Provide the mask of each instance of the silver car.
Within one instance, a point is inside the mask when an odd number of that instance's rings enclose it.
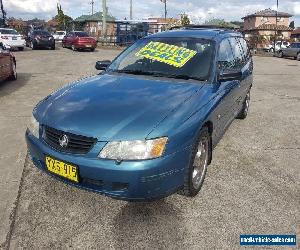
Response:
[[[297,43],[293,43],[288,47],[283,49],[279,52],[279,56],[282,58],[283,57],[293,57],[299,61],[300,61],[300,42],[295,42]]]

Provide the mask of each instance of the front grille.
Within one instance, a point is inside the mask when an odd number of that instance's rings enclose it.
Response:
[[[44,130],[43,137],[45,142],[52,147],[62,152],[64,152],[76,154],[84,154],[88,153],[97,141],[97,139],[73,134],[64,132],[56,129],[45,126],[44,125]],[[60,138],[65,134],[68,138],[68,143],[66,147],[62,147],[59,142]]]

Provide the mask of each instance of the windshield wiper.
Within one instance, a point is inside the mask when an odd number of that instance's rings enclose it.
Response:
[[[150,72],[139,70],[117,70],[113,72],[122,73],[128,74],[139,75],[153,75],[156,73],[154,72]]]
[[[166,74],[159,72],[150,72],[139,70],[117,70],[114,72],[121,73],[137,75],[148,75],[156,77],[162,77],[178,79],[189,80],[205,81],[208,79],[203,78],[190,76],[186,75]]]
[[[164,77],[177,79],[190,80],[204,81],[208,80],[206,78],[196,77],[185,75],[181,75],[171,74],[169,75],[165,74]]]

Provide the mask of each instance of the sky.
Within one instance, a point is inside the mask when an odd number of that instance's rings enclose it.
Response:
[[[194,23],[203,23],[207,20],[218,18],[224,19],[227,21],[241,21],[242,16],[264,9],[269,8],[276,9],[276,0],[191,0],[187,1],[177,0],[168,0],[168,17],[177,17],[183,13],[188,14]],[[19,17],[25,19],[39,18],[49,20],[56,14],[56,4],[58,0],[3,0],[4,7],[9,17]],[[133,0],[133,19],[139,19],[153,17],[164,17],[164,4],[159,0]],[[59,0],[63,10],[68,15],[75,18],[83,14],[91,14],[91,0]],[[129,4],[130,0],[107,0],[108,12],[118,19],[128,18],[129,14]],[[300,26],[300,0],[279,0],[279,11],[287,12],[295,16],[291,20],[295,21],[296,26]],[[94,10],[99,11],[101,7],[102,0],[95,0]]]

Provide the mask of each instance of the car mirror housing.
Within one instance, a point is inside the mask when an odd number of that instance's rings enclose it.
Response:
[[[236,80],[241,80],[242,74],[242,72],[240,71],[235,72],[229,71],[224,71],[220,73],[218,77],[218,80],[221,82]]]
[[[105,70],[110,66],[111,62],[110,60],[105,60],[101,61],[97,61],[95,67],[97,70]]]

